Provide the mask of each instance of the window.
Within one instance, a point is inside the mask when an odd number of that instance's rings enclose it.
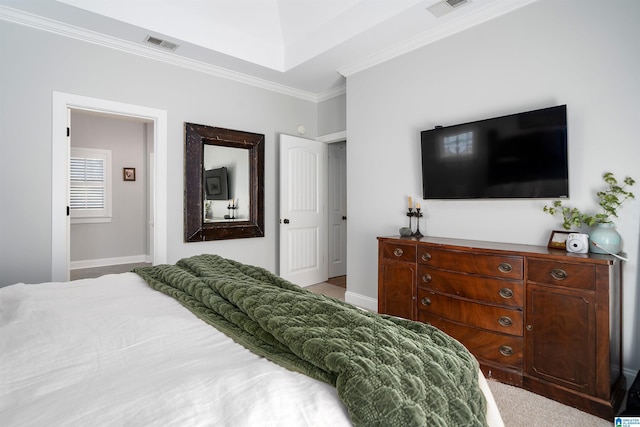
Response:
[[[96,149],[90,148],[71,147],[70,170],[70,214],[72,223],[111,222],[111,150]]]
[[[445,136],[443,140],[443,158],[468,156],[473,155],[473,132],[465,132],[455,135],[449,136]]]

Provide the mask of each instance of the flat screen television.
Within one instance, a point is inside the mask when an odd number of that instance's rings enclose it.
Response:
[[[421,150],[423,199],[562,198],[568,197],[568,166],[566,104],[537,110],[445,127],[438,126],[421,132]]]
[[[229,199],[227,167],[221,167],[216,169],[204,170],[204,178],[205,200],[227,200]]]

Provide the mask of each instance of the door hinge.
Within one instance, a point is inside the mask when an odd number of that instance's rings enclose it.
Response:
[[[67,137],[71,136],[70,135],[70,129],[68,126],[66,130],[67,130]]]
[[[66,208],[66,215],[69,216],[70,216],[70,208],[68,205]]]

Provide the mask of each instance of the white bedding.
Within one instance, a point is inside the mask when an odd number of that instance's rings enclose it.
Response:
[[[70,282],[32,285],[18,284],[0,289],[0,425],[5,426],[234,426],[350,426],[349,417],[334,388],[327,384],[287,370],[252,353],[199,319],[173,299],[149,288],[134,272]],[[480,373],[480,382],[488,402],[488,417],[490,425],[499,427],[503,424],[484,377]]]

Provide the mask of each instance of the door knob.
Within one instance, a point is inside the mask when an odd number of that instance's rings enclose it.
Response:
[[[285,223],[283,224],[289,224],[290,222],[290,220],[285,218],[283,222]]]
[[[348,218],[346,216],[342,216],[342,220],[346,220]]]

